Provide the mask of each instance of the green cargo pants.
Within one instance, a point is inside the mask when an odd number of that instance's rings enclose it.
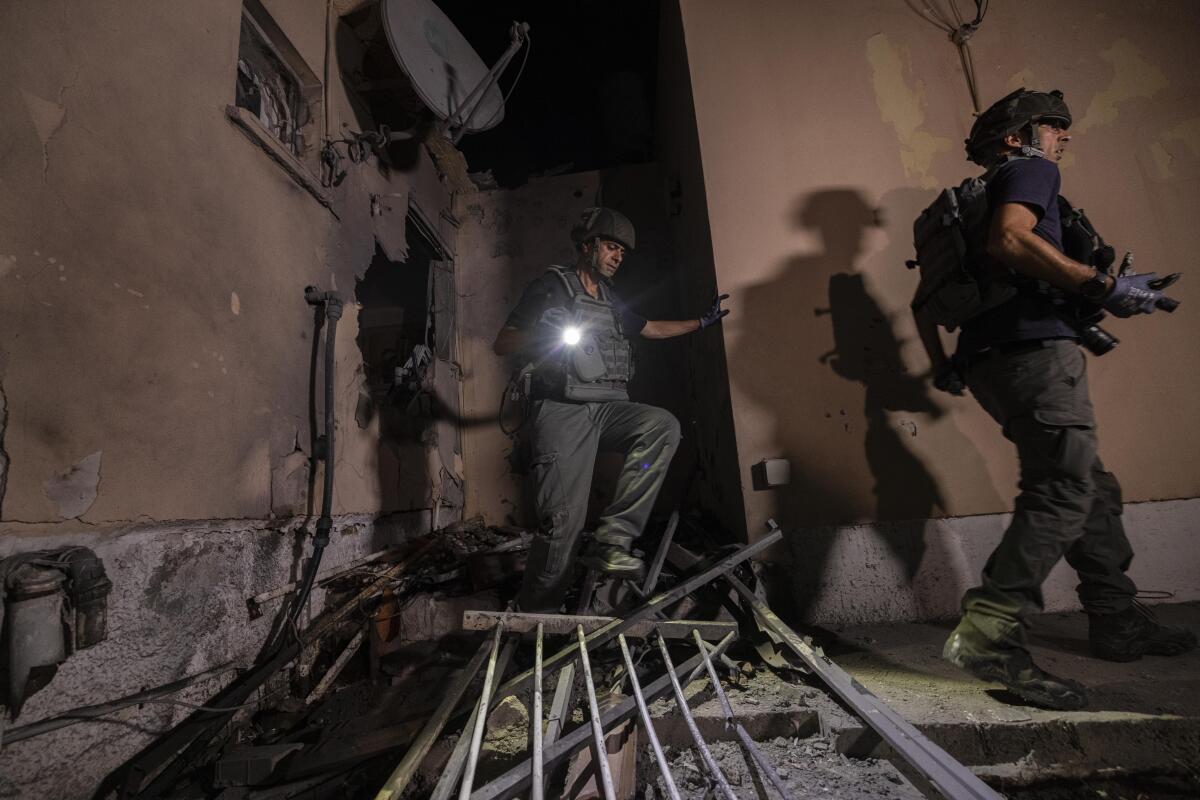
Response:
[[[595,460],[599,450],[626,454],[611,504],[602,512],[595,539],[627,550],[644,529],[680,439],[680,425],[671,413],[649,405],[620,401],[579,403],[538,400],[532,411],[532,469],[538,525],[527,562],[519,601],[521,610],[529,612],[558,610],[571,580],[581,532],[585,523]]]
[[[1077,591],[1085,611],[1095,614],[1113,614],[1128,608],[1137,589],[1125,573],[1134,556],[1121,522],[1122,503],[1120,486],[1098,458],[1094,416],[1087,384],[1086,359],[1077,343],[1068,340],[1047,340],[1014,350],[983,355],[968,368],[966,378],[969,389],[986,411],[1001,425],[1005,436],[1017,446],[1021,476],[1012,521],[984,567],[981,585],[967,591],[962,602],[964,616],[993,641],[1023,642],[1023,617],[1043,608],[1042,584],[1052,568],[1063,556],[1080,577]]]

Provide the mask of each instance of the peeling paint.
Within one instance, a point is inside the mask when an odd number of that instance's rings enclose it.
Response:
[[[884,121],[892,125],[900,142],[900,158],[907,176],[919,179],[922,188],[935,188],[940,185],[937,179],[928,173],[933,159],[938,153],[949,151],[953,146],[951,140],[933,135],[920,129],[924,122],[925,84],[918,80],[911,87],[905,80],[908,58],[905,50],[891,43],[885,34],[876,34],[867,41],[867,57],[872,69],[872,81],[877,105]]]
[[[231,312],[235,315],[240,315],[240,298],[236,292],[231,292],[230,305]]]
[[[1159,139],[1152,142],[1149,146],[1150,155],[1156,171],[1156,177],[1163,181],[1178,177],[1176,168],[1179,157],[1178,151],[1182,148],[1168,145],[1179,141],[1191,152],[1192,157],[1200,157],[1200,117],[1195,117],[1184,121],[1164,131]]]
[[[1011,75],[1006,84],[1006,94],[1021,88],[1038,89],[1043,85],[1032,70],[1027,67]]]
[[[66,114],[66,108],[60,104],[47,100],[22,89],[21,93],[24,99],[26,107],[42,144],[43,156],[43,171],[48,170],[49,162],[48,148],[51,140],[63,124]]]
[[[1082,132],[1098,125],[1108,125],[1115,121],[1118,115],[1119,105],[1133,99],[1149,98],[1167,86],[1168,82],[1162,70],[1157,65],[1150,63],[1131,42],[1125,39],[1119,39],[1110,47],[1101,53],[1101,58],[1113,67],[1113,76],[1108,86],[1094,96],[1085,113],[1073,126],[1076,131]]]
[[[90,508],[97,498],[102,456],[102,451],[97,451],[81,459],[65,471],[51,478],[44,483],[44,493],[54,506],[59,516],[64,519],[71,519],[80,517]]]

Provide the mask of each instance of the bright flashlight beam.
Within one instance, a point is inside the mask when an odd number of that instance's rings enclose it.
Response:
[[[568,327],[563,329],[562,336],[563,341],[565,344],[573,346],[579,342],[581,338],[581,332],[579,328],[575,327]]]

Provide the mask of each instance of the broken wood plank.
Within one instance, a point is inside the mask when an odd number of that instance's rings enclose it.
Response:
[[[603,616],[586,616],[467,610],[463,612],[463,630],[490,630],[501,622],[510,633],[526,633],[534,630],[538,624],[543,624],[545,634],[571,634],[576,627],[581,625],[586,633],[590,633],[614,622],[616,618]],[[655,632],[660,632],[667,639],[690,639],[692,630],[698,630],[704,639],[719,639],[726,634],[738,630],[735,622],[680,620],[643,620],[634,623],[624,633],[625,637],[644,638]]]

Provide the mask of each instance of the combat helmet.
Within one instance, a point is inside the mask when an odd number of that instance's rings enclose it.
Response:
[[[1063,98],[1063,94],[1059,89],[1048,92],[1031,91],[1022,87],[999,100],[978,116],[965,143],[968,160],[985,167],[991,167],[998,161],[1005,137],[1030,126],[1030,145],[1022,150],[1024,155],[1043,157],[1038,136],[1037,123],[1052,120],[1068,128],[1072,121],[1071,113]]]
[[[576,246],[597,237],[611,240],[620,244],[627,250],[632,251],[635,246],[635,229],[629,219],[619,212],[604,207],[592,207],[585,210],[577,224],[572,228],[571,237]]]

